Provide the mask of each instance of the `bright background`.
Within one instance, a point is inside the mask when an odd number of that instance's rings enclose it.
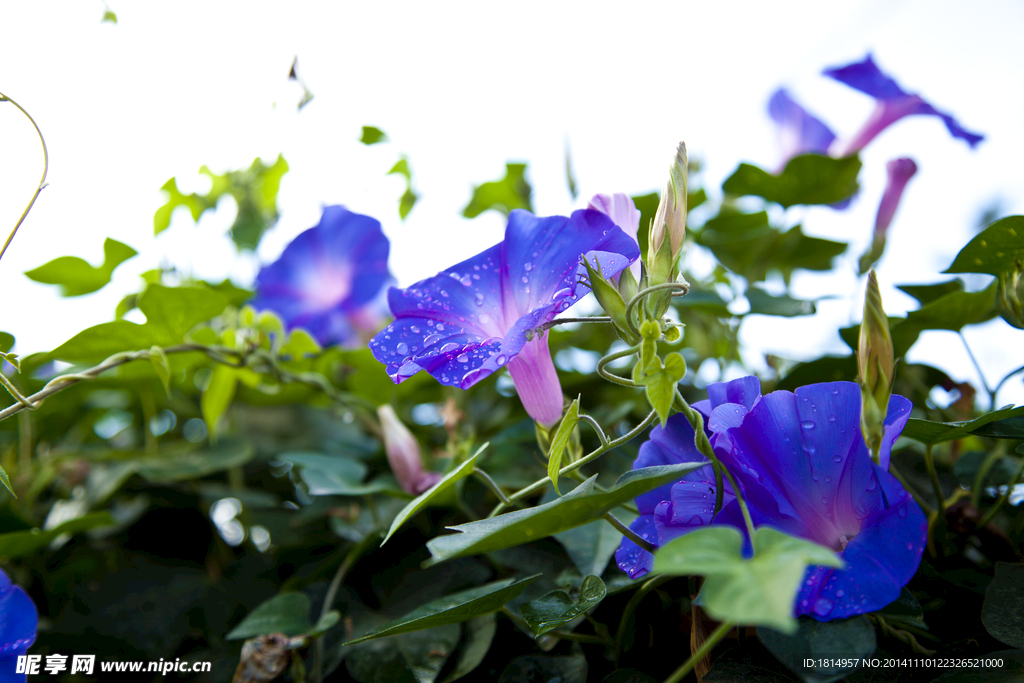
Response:
[[[934,282],[975,230],[983,210],[997,203],[1001,215],[1024,212],[1024,192],[1018,160],[1024,157],[1024,51],[1019,49],[1024,5],[1008,0],[965,4],[946,1],[643,3],[502,3],[156,2],[109,0],[119,24],[101,23],[102,0],[0,4],[0,89],[32,112],[50,145],[50,182],[0,265],[1,328],[16,335],[20,354],[52,348],[80,329],[111,318],[121,296],[138,288],[137,274],[164,261],[213,280],[230,275],[243,286],[299,232],[317,223],[322,205],[338,203],[379,218],[392,242],[392,270],[405,286],[498,242],[504,219],[493,211],[471,221],[459,217],[474,185],[502,177],[505,161],[526,161],[538,214],[567,213],[596,192],[646,193],[659,187],[677,139],[706,164],[701,179],[712,195],[741,160],[775,168],[778,152],[764,103],[780,84],[842,136],[854,133],[873,106],[871,99],[819,75],[822,68],[861,59],[867,51],[904,86],[988,137],[976,150],[950,138],[939,119],[914,116],[891,127],[863,153],[862,191],[849,212],[793,208],[783,221],[804,223],[806,233],[853,242],[837,274],[797,274],[792,293],[809,299],[834,294],[813,317],[785,319],[750,316],[741,329],[751,365],[760,366],[765,352],[798,359],[846,351],[834,330],[857,319],[862,284],[855,276],[856,260],[868,244],[889,158],[912,155],[919,167],[896,218],[879,272],[887,311],[897,315],[917,305],[892,285]],[[169,230],[154,238],[152,213],[166,201],[159,188],[174,175],[182,192],[206,191],[203,163],[216,172],[248,167],[257,155],[270,164],[282,152],[290,165],[278,195],[282,218],[251,259],[238,259],[225,232],[235,215],[229,199],[195,225],[184,209],[177,210]],[[0,231],[5,236],[34,190],[42,167],[38,141],[28,122],[11,105],[0,105]],[[92,295],[62,300],[53,287],[32,283],[21,273],[63,254],[99,263],[107,235],[131,245],[141,254],[118,268],[112,285]],[[966,332],[990,384],[1024,362],[1024,334],[997,320]],[[978,386],[976,373],[954,332],[926,332],[910,354],[910,361],[931,363]],[[405,223],[396,211],[405,180],[385,174],[402,153],[408,156],[419,201]],[[298,112],[302,88],[286,78],[294,57],[315,100]],[[572,201],[563,174],[565,145],[569,145],[581,196]],[[368,147],[357,142],[363,124],[383,128],[392,142]],[[1000,393],[998,403],[1024,403],[1024,384],[1017,378]],[[988,283],[980,276],[967,279],[973,289]]]

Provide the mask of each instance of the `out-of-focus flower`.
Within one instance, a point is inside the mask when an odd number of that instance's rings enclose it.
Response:
[[[926,520],[919,507],[888,471],[890,449],[910,415],[911,403],[903,397],[893,396],[889,403],[879,466],[873,463],[860,433],[860,398],[858,385],[848,382],[822,383],[760,396],[758,379],[749,377],[707,387],[710,399],[693,405],[705,415],[715,453],[730,470],[743,491],[755,525],[768,525],[834,549],[845,562],[845,569],[809,566],[794,607],[794,614],[830,620],[876,610],[894,601],[917,569],[926,540]],[[716,492],[712,473],[695,474],[636,499],[641,514],[631,527],[657,547],[680,535],[709,523]],[[693,445],[693,430],[681,414],[671,417],[666,427],[652,429],[651,440],[642,445],[635,467],[704,460]],[[620,567],[633,577],[647,573],[651,556],[625,538],[615,556]],[[723,508],[713,523],[731,525],[747,533],[732,490],[725,491]]]
[[[443,476],[438,473],[423,470],[421,453],[419,445],[415,438],[397,416],[389,404],[378,407],[378,416],[381,424],[386,455],[391,469],[403,490],[411,494],[417,495],[430,488]]]
[[[25,682],[26,674],[15,674],[18,656],[25,655],[28,649],[35,641],[38,622],[38,615],[35,605],[22,588],[11,583],[10,579],[6,573],[0,570],[0,683]]]
[[[597,194],[590,201],[587,208],[598,211],[606,215],[621,229],[635,241],[637,240],[641,215],[630,196],[622,193],[609,194]],[[641,275],[641,264],[638,259],[630,265],[629,269],[638,281]]]
[[[576,211],[568,218],[560,216],[541,218],[520,209],[509,213],[504,241],[481,253],[407,289],[390,288],[387,298],[395,320],[369,342],[373,356],[386,365],[388,374],[396,384],[424,369],[441,383],[466,389],[507,365],[520,398],[529,415],[546,427],[560,420],[563,403],[561,388],[550,354],[546,332],[535,331],[590,291],[584,282],[586,271],[579,259],[583,256],[607,277],[618,273],[639,257],[639,246],[604,214],[591,210]]]
[[[377,220],[352,212],[341,206],[328,206],[324,210],[319,224],[297,236],[286,248],[278,260],[261,269],[256,281],[256,296],[250,304],[258,309],[271,309],[280,314],[288,330],[298,327],[306,328],[321,345],[358,343],[360,333],[375,333],[383,324],[383,303],[380,296],[390,277],[387,265],[390,245]]]
[[[915,115],[931,115],[941,118],[952,136],[964,140],[973,148],[985,137],[966,130],[950,115],[938,110],[918,95],[905,92],[894,80],[879,69],[869,53],[863,61],[824,70],[824,74],[876,99],[876,108],[860,130],[841,151],[840,156],[848,156],[862,149],[888,126],[906,116]]]
[[[900,203],[904,191],[909,181],[918,170],[916,163],[911,158],[900,158],[889,161],[886,166],[888,177],[886,186],[878,209],[872,242],[867,252],[861,258],[859,263],[860,273],[864,274],[884,253],[888,228]]]
[[[788,161],[795,156],[813,153],[826,155],[836,136],[822,121],[809,113],[791,98],[787,90],[780,88],[774,93],[769,101],[768,108],[769,115],[776,125],[782,158],[779,168],[784,168]]]

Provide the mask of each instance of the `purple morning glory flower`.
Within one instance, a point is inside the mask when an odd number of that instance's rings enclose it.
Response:
[[[776,123],[782,156],[782,168],[792,157],[812,153],[826,155],[836,136],[822,121],[809,113],[791,98],[787,90],[779,88],[769,100],[768,110],[770,117]]]
[[[835,549],[846,564],[845,568],[809,567],[794,608],[795,615],[809,615],[824,621],[877,610],[892,602],[917,570],[926,540],[926,519],[914,500],[887,471],[891,447],[909,418],[911,403],[901,396],[890,397],[879,467],[873,464],[860,432],[860,390],[851,382],[822,383],[760,396],[758,378],[748,377],[708,387],[709,399],[693,405],[705,415],[714,450],[742,487],[755,525],[767,525]],[[716,489],[710,468],[704,468],[675,483],[636,499],[641,515],[632,526],[642,537],[659,546],[679,535],[709,523]],[[635,467],[666,463],[703,461],[693,445],[693,431],[682,415],[674,415],[665,427],[652,429],[651,440],[642,445]],[[625,538],[615,556],[620,567],[634,578],[649,571],[651,557]],[[745,533],[745,527],[731,490],[726,490],[723,509],[713,523],[731,524]]]
[[[394,322],[374,337],[369,345],[374,356],[385,365],[392,380],[397,384],[424,369],[441,383],[466,389],[507,365],[521,401],[530,416],[543,425],[552,425],[561,418],[563,397],[548,346],[547,334],[532,332],[589,292],[580,256],[597,265],[607,277],[618,273],[639,257],[639,246],[604,214],[591,210],[578,210],[569,217],[537,217],[523,210],[510,211],[504,241],[473,257],[406,289],[390,288],[387,295]]]
[[[931,115],[941,118],[952,136],[965,140],[973,149],[985,136],[967,131],[950,115],[938,110],[918,95],[905,92],[895,81],[880,70],[869,55],[862,61],[843,66],[827,69],[822,73],[877,99],[876,108],[862,128],[848,144],[842,156],[854,154],[863,148],[888,126],[906,116],[915,115]]]
[[[256,297],[249,303],[257,309],[271,309],[278,313],[289,330],[298,327],[304,328],[322,345],[357,342],[360,334],[378,331],[383,323],[380,295],[390,276],[387,266],[390,245],[376,219],[352,212],[341,206],[327,206],[318,225],[301,233],[288,245],[278,260],[262,269],[256,279]]]
[[[876,218],[875,231],[876,239],[884,237],[898,207],[905,188],[910,179],[919,170],[916,164],[911,158],[900,158],[889,161],[886,166],[888,175],[887,184],[880,203]]]
[[[596,194],[590,201],[587,208],[599,211],[607,216],[620,228],[635,241],[639,244],[637,238],[641,215],[631,197],[624,193],[609,194]],[[641,263],[639,259],[628,266],[638,282],[641,276]]]
[[[21,587],[12,584],[6,573],[0,570],[0,683],[12,683],[26,680],[26,674],[15,674],[18,656],[25,655],[29,647],[34,643],[36,636],[38,617],[35,605]]]

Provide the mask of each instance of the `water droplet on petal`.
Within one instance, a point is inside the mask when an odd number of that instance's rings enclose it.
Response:
[[[490,320],[489,315],[485,313],[481,313],[478,317],[478,320],[480,324],[487,324]]]
[[[521,281],[524,285],[525,284],[529,282],[529,278],[526,276],[522,276]]]
[[[845,596],[845,591],[841,589],[840,589],[835,592],[837,597],[841,598]]]
[[[817,616],[824,617],[828,616],[831,612],[834,606],[834,604],[828,598],[820,598],[814,603],[813,611]]]
[[[532,270],[533,266],[533,264],[527,261],[524,265],[524,270],[528,272]]]
[[[467,354],[463,353],[464,354],[460,354],[457,358],[457,361],[464,364],[469,362],[469,358]]]
[[[450,296],[446,290],[441,290],[440,292],[441,296],[446,297]]]
[[[464,286],[470,286],[472,283],[472,277],[468,274],[464,276],[458,281]]]
[[[693,515],[690,519],[687,524],[691,526],[702,526],[704,522],[702,518],[698,515]]]
[[[415,325],[411,325],[409,330],[415,334],[417,334],[421,332],[421,328]]]
[[[843,462],[842,461],[842,456],[840,455],[837,455],[833,456],[833,461],[837,463]]]
[[[814,429],[815,428],[815,424],[813,421],[809,420],[804,420],[806,421],[801,422],[801,426],[806,430]]]
[[[912,551],[914,550],[914,546],[913,543],[907,543],[907,549],[908,551]]]
[[[396,347],[396,351],[401,355],[405,355],[408,353],[409,349],[408,345],[403,342],[399,342]]]
[[[444,327],[443,324],[439,323],[436,324],[436,329],[439,331],[444,331]]]
[[[496,361],[497,365],[502,366],[505,364],[506,360],[507,360],[505,355],[501,355],[497,356]]]
[[[828,421],[831,422],[835,422],[836,418],[834,415],[829,415],[828,417]]]

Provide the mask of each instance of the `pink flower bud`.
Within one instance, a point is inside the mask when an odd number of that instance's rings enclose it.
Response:
[[[414,437],[399,419],[389,404],[378,407],[378,414],[381,424],[385,449],[390,468],[401,486],[408,493],[417,495],[427,490],[441,478],[441,474],[423,470],[420,448]]]

